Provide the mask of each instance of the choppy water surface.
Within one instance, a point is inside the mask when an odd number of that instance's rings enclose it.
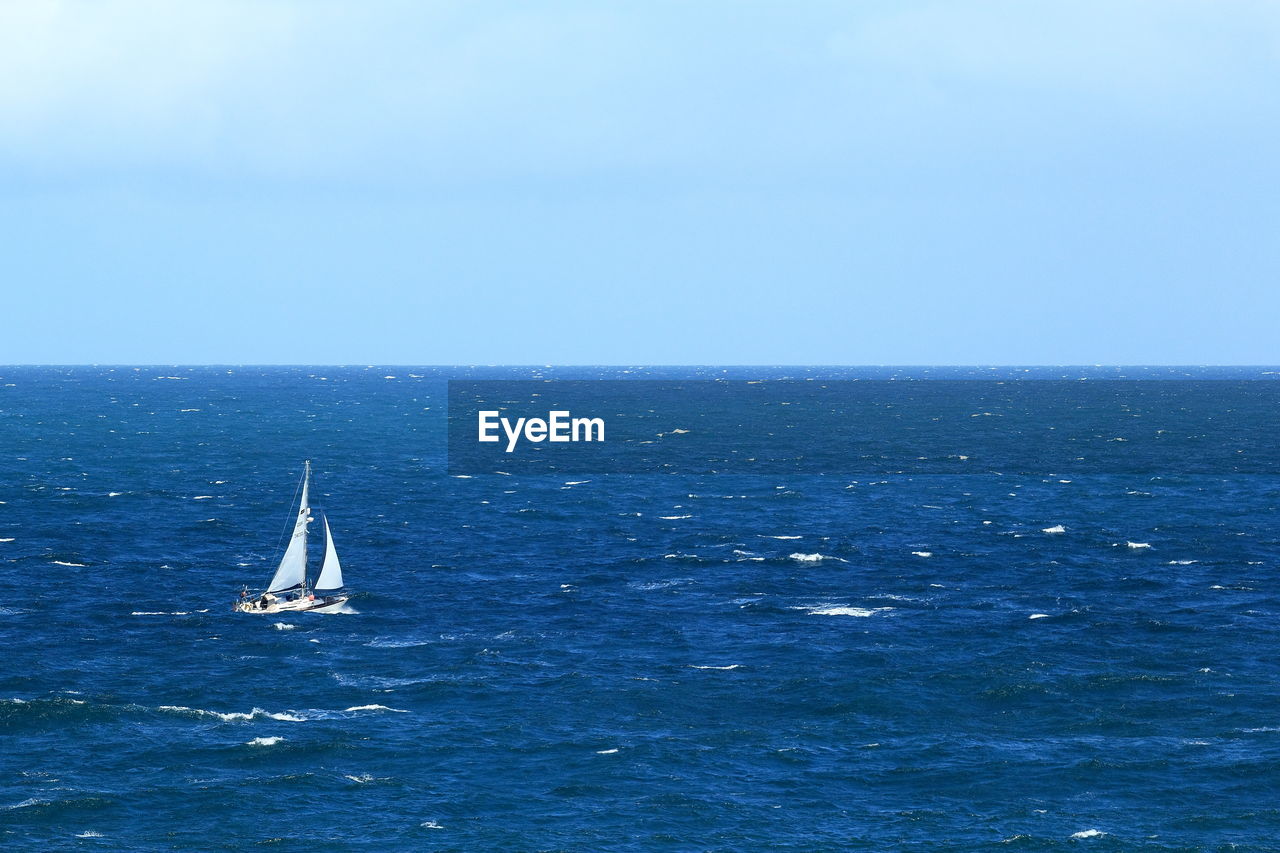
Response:
[[[540,376],[540,372],[397,368],[4,368],[0,382],[0,845],[14,849],[443,849],[1268,850],[1280,834],[1280,601],[1276,571],[1280,478],[1262,474],[806,475],[449,476],[444,457],[445,376]],[[314,505],[327,511],[354,596],[350,615],[261,617],[231,613],[234,593],[268,579],[303,458],[315,464]],[[848,378],[873,372],[808,370]],[[804,370],[735,373],[804,376]]]

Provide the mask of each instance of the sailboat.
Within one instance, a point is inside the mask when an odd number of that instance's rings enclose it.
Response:
[[[291,612],[335,612],[341,609],[350,596],[344,590],[340,562],[334,545],[327,516],[322,515],[324,528],[324,556],[320,572],[313,585],[309,585],[307,574],[307,547],[308,525],[312,519],[309,501],[310,461],[304,462],[304,474],[301,491],[301,498],[291,537],[279,564],[267,588],[259,594],[251,594],[246,587],[232,607],[237,612],[268,614]]]

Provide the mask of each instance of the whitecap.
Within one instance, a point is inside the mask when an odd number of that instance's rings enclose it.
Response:
[[[929,551],[913,551],[912,554],[917,557],[926,558],[930,557],[934,554]]]
[[[1060,524],[1045,528],[1040,531],[1047,534],[1062,534],[1066,532],[1066,529],[1063,525]]]
[[[769,538],[779,540],[797,540],[803,537],[799,535],[761,535],[761,538]]]
[[[806,554],[797,552],[789,555],[790,559],[803,563],[818,562],[828,559],[834,559],[843,562],[848,562],[841,558],[825,555],[818,553]]]
[[[198,496],[194,496],[191,500],[202,500],[211,499],[215,496],[207,495],[200,495]]]
[[[690,665],[690,668],[701,670],[709,670],[728,671],[740,668],[741,664],[733,664],[720,666],[712,665]]]
[[[1151,544],[1142,542],[1127,541],[1126,544],[1128,548],[1137,550],[1140,549],[1147,549],[1151,548]]]
[[[679,515],[677,516],[659,516],[658,518],[662,520],[680,520],[692,518],[692,515]]]
[[[1081,838],[1079,839],[1099,837],[1106,835],[1107,833],[1094,829],[1080,831],[1072,834],[1070,838]]]
[[[619,748],[612,748],[611,749],[599,750],[595,753],[601,755],[606,755],[615,754],[619,752]]]
[[[99,838],[104,837],[102,833],[91,830],[87,830],[81,833],[79,833],[74,837],[81,838]]]
[[[224,722],[247,721],[263,717],[285,722],[300,722],[307,721],[307,717],[285,712],[277,713],[255,707],[249,712],[230,712],[226,713],[181,706],[163,705],[158,707],[159,711],[189,715],[214,717]]]
[[[179,615],[190,615],[189,611],[176,611],[172,612],[154,611],[133,611],[130,615],[139,616]]]
[[[19,803],[5,807],[7,810],[11,810],[35,806],[48,804],[47,801],[41,800],[34,798],[30,798]]]
[[[362,784],[368,783],[374,781],[373,775],[367,774],[360,774],[359,776],[347,774],[344,775],[345,778],[357,783]]]
[[[15,539],[13,538],[0,538],[0,543],[6,543],[15,541]]]
[[[107,497],[113,497],[120,496],[124,493],[118,492],[109,492]]]
[[[563,485],[571,486],[585,484],[592,482],[589,480],[584,480],[582,481],[568,481]],[[501,471],[496,473],[502,473]]]
[[[246,745],[255,746],[273,746],[285,740],[285,738],[278,736],[270,736],[268,737],[257,737],[246,743]]]
[[[59,565],[69,567],[88,567],[88,564],[84,564],[65,561],[55,560],[51,562],[55,565]]]
[[[297,625],[288,623],[278,622],[274,622],[274,627],[278,630],[284,631],[295,630],[297,627]]]
[[[1176,565],[1183,566],[1195,564],[1199,561],[1192,559],[1186,560],[1172,560],[1168,562],[1168,565]]]
[[[1035,613],[1028,616],[1028,619],[1033,620],[1037,619],[1050,618],[1050,614],[1039,613]]]
[[[814,607],[800,607],[792,609],[804,610],[811,615],[869,617],[882,612],[893,611],[893,607],[881,607],[869,609],[840,605],[822,605]]]
[[[379,704],[367,704],[369,705],[355,706],[345,709],[346,713],[361,711],[386,711],[398,713],[409,713],[405,710],[392,708]]]

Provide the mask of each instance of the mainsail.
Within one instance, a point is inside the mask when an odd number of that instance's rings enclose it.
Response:
[[[300,507],[291,538],[284,554],[267,590],[272,593],[290,590],[302,587],[305,581],[306,565],[307,528],[309,520],[309,483],[310,465],[307,461],[305,468]]]
[[[315,583],[315,593],[320,594],[331,593],[342,588],[343,584],[340,562],[336,552],[326,515],[324,519],[325,539],[325,554],[320,574]]]

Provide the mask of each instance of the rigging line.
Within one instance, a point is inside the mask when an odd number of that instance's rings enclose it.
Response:
[[[296,524],[296,516],[291,518],[286,515],[286,520],[278,541],[273,562],[278,563],[282,557],[285,535],[290,531],[290,526]],[[295,491],[289,505],[292,509],[294,499],[296,500],[301,489],[306,474],[304,465],[304,471],[295,485]]]

